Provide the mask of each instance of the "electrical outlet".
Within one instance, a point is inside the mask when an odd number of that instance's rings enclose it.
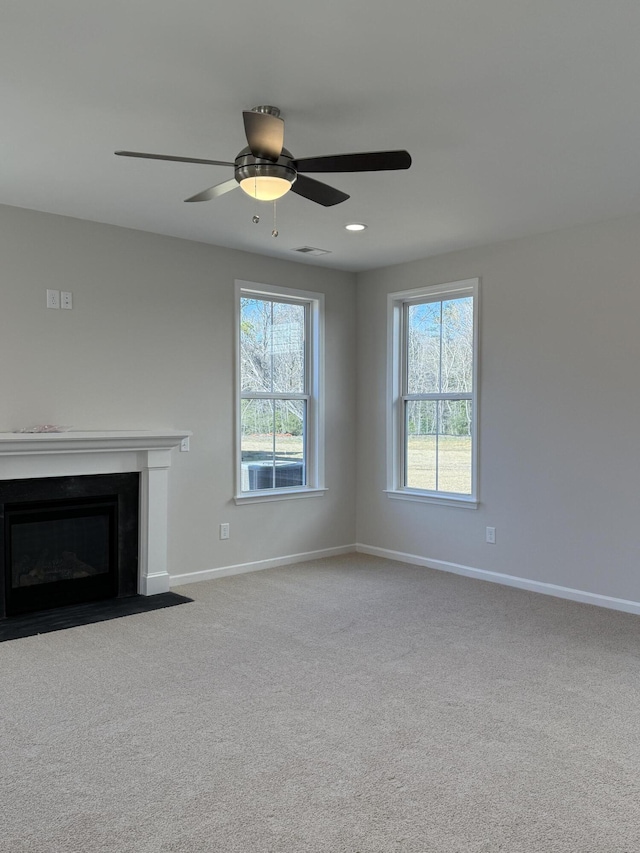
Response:
[[[180,447],[180,451],[183,452],[187,452],[190,450],[190,446],[189,437],[187,436],[181,440]]]
[[[230,523],[220,523],[220,539],[225,540],[230,538]]]
[[[73,307],[72,292],[66,292],[62,291],[60,295],[61,299],[61,308],[64,309],[71,310]]]
[[[486,542],[490,544],[496,544],[496,528],[487,526],[486,529]]]
[[[46,293],[47,299],[47,308],[54,309],[60,309],[60,290],[47,289]]]

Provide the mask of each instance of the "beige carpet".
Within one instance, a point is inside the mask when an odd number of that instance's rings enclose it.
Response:
[[[640,618],[369,557],[354,555],[191,585],[177,590],[196,599],[192,604],[0,644],[0,850],[7,853],[213,853],[495,853],[634,853],[640,849]]]

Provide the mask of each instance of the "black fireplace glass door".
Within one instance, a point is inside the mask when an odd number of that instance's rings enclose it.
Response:
[[[116,553],[117,543],[117,498],[107,496],[97,499],[47,502],[5,506],[5,559],[7,587],[7,611],[9,615],[40,609],[110,597],[117,593]]]

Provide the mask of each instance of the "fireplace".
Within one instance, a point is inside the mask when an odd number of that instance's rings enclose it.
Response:
[[[66,601],[110,598],[114,601],[133,602],[136,595],[161,597],[170,590],[167,549],[169,474],[173,452],[191,433],[187,431],[126,431],[39,433],[0,433],[0,617],[50,607]]]
[[[0,577],[4,577],[4,606],[0,605],[0,616],[10,616],[62,606],[131,595],[137,592],[139,473],[0,481]]]

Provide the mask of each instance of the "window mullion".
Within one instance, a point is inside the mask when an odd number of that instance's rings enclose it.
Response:
[[[308,400],[310,395],[306,394],[301,394],[293,392],[249,392],[243,391],[241,394],[241,399],[264,399],[287,400]]]
[[[473,400],[473,394],[468,392],[446,392],[442,393],[432,392],[419,394],[404,394],[402,399],[406,401],[438,401],[445,400],[456,401]]]

